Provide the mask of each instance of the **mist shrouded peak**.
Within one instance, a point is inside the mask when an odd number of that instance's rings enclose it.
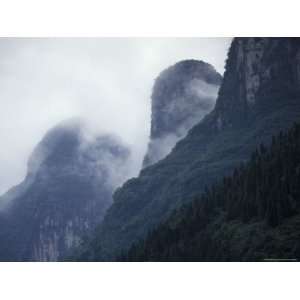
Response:
[[[40,142],[33,152],[28,162],[28,171],[25,180],[20,184],[12,189],[0,198],[2,205],[0,213],[0,221],[4,219],[0,239],[2,245],[7,244],[6,248],[0,247],[0,259],[19,260],[56,261],[67,255],[72,248],[78,246],[83,236],[88,235],[97,223],[101,221],[107,209],[112,204],[112,194],[117,187],[123,183],[129,176],[131,154],[128,147],[117,137],[109,134],[91,135],[85,123],[79,119],[72,119],[63,122],[51,129]]]
[[[124,145],[120,138],[112,134],[104,133],[95,135],[89,131],[88,123],[79,118],[73,118],[62,122],[47,132],[45,136],[37,146],[31,155],[28,161],[28,175],[36,175],[36,173],[56,172],[57,167],[59,170],[55,176],[61,176],[63,172],[76,173],[81,176],[98,178],[101,185],[104,181],[111,186],[116,186],[122,183],[125,179],[128,166],[126,163],[130,157],[130,151],[128,147]]]
[[[35,148],[29,158],[27,166],[29,174],[35,174],[39,169],[41,165],[46,162],[48,158],[52,155],[56,155],[57,158],[59,158],[66,163],[66,156],[71,157],[72,153],[79,146],[80,142],[80,133],[82,122],[80,119],[69,119],[71,120],[64,121],[60,123],[53,128],[49,130],[43,138]],[[55,163],[57,164],[60,162],[56,161]]]
[[[294,122],[300,120],[300,95],[299,91],[300,69],[300,49],[299,38],[247,38],[243,39],[238,38],[233,41],[230,49],[225,71],[215,109],[188,132],[187,136],[178,143],[167,157],[147,168],[143,169],[138,177],[129,181],[114,194],[114,201],[97,232],[94,242],[101,241],[101,250],[91,247],[88,253],[93,254],[92,260],[112,259],[125,252],[134,243],[140,239],[144,240],[145,236],[155,228],[171,214],[174,210],[200,196],[206,189],[230,174],[235,168],[250,158],[251,154],[261,143],[268,145],[272,142],[272,136],[291,127]],[[253,195],[250,181],[246,184],[250,188],[249,195],[256,201],[257,194]],[[80,260],[92,258],[83,255]],[[149,255],[153,254],[151,246],[148,250]],[[184,243],[180,243],[178,250],[184,247]],[[212,236],[204,234],[205,240]],[[217,223],[213,222],[213,230]],[[155,244],[161,248],[159,242]],[[223,223],[219,228],[224,228]],[[172,230],[173,226],[166,229]],[[193,255],[188,258],[193,260]],[[248,201],[247,206],[252,205]],[[238,232],[239,238],[242,233]]]
[[[0,138],[2,143],[0,159],[0,194],[4,193],[12,186],[21,182],[26,174],[26,165],[29,155],[48,130],[60,122],[74,116],[79,116],[92,123],[94,131],[103,130],[116,134],[129,144],[136,158],[134,176],[138,174],[148,142],[150,123],[150,92],[153,80],[163,69],[177,61],[190,57],[211,62],[219,72],[223,74],[226,53],[232,38],[72,38],[11,38],[0,38],[0,97],[1,101],[0,120]]]
[[[144,167],[154,163],[166,156],[171,150],[179,139],[183,138],[191,127],[200,121],[214,107],[222,77],[211,65],[202,61],[194,60],[185,60],[179,62],[163,71],[158,77],[155,82],[152,93],[152,113],[150,143],[149,141],[148,151],[144,160]]]

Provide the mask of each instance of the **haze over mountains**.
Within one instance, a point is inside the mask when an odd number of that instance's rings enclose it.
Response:
[[[46,132],[62,121],[75,117],[83,118],[97,134],[110,133],[121,137],[130,147],[136,161],[134,176],[138,174],[145,152],[149,138],[151,107],[151,91],[154,80],[162,70],[184,59],[192,58],[209,62],[223,75],[224,63],[231,38],[69,38],[0,38],[0,96],[1,100],[0,121],[0,141],[6,145],[0,149],[0,196],[14,185],[18,184],[25,178],[27,159]]]
[[[202,61],[190,60],[186,60],[176,64],[163,71],[156,80],[152,92],[152,110],[150,139],[147,152],[144,160],[143,167],[150,165],[165,157],[172,149],[178,141],[184,137],[191,128],[213,109],[217,95],[222,79],[221,75],[210,65]]]
[[[94,227],[102,220],[107,209],[112,204],[112,194],[116,187],[131,175],[130,171],[131,155],[128,147],[123,144],[119,138],[110,135],[94,136],[89,136],[84,122],[79,119],[72,119],[63,122],[51,129],[37,146],[29,159],[27,175],[24,181],[4,195],[0,199],[1,206],[0,215],[1,228],[0,233],[0,260],[27,261],[55,261],[63,259],[72,249],[79,245],[80,241],[91,232]]]
[[[234,196],[236,190],[226,184],[211,197],[201,195],[246,161],[262,142],[267,148],[280,131],[287,131],[295,122],[300,120],[300,43],[298,38],[234,38],[229,51],[223,80],[212,66],[202,61],[190,60],[179,62],[161,73],[155,83],[152,95],[152,114],[150,144],[144,160],[144,166],[138,177],[130,179],[118,188],[131,175],[132,156],[126,144],[111,135],[88,135],[84,123],[80,120],[71,120],[57,126],[46,135],[30,157],[26,180],[2,197],[3,206],[0,216],[0,260],[62,260],[66,259],[87,261],[134,260],[193,260],[258,260],[269,253],[245,247],[251,231],[267,238],[269,233],[289,242],[294,251],[282,251],[283,244],[279,242],[273,255],[284,253],[298,253],[296,242],[299,236],[292,226],[284,227],[284,231],[278,229],[298,212],[298,204],[293,200],[298,192],[283,184],[281,196],[275,200],[268,196],[269,185],[268,176],[259,177],[262,181],[256,182],[257,193],[253,196],[242,183],[238,196]],[[274,180],[283,180],[284,172],[295,175],[295,179],[287,182],[298,182],[297,157],[292,161],[284,160],[282,153],[298,147],[299,127],[295,129],[284,138],[278,138],[270,153],[271,158],[280,159],[281,168]],[[276,164],[268,164],[264,149],[253,164],[266,175]],[[204,247],[208,240],[211,248],[218,247],[222,253],[207,253]],[[246,176],[248,171],[241,171],[239,178],[248,184],[255,176]],[[239,221],[238,231],[227,227],[233,212],[234,222]],[[260,192],[265,196],[261,201],[265,206],[256,203]],[[223,246],[235,242],[239,245],[237,249]],[[251,208],[256,207],[265,213],[256,215]],[[258,215],[266,226],[257,226]],[[232,179],[232,186],[239,186],[236,180]],[[255,230],[246,231],[253,225]],[[275,227],[275,233],[268,226]],[[227,209],[227,204],[235,209]]]
[[[107,209],[112,203],[112,195],[116,188],[132,175],[132,166],[135,162],[129,147],[124,146],[120,139],[107,135],[97,136],[86,123],[79,118],[66,121],[61,123],[49,131],[33,152],[28,162],[28,170],[25,180],[0,198],[2,224],[1,243],[6,245],[3,250],[2,257],[8,260],[21,260],[54,261],[63,259],[85,239],[93,230],[96,224],[100,223]],[[161,83],[166,82],[171,85],[163,90],[172,92],[158,98],[156,102],[166,99],[163,110],[154,111],[155,118],[152,123],[153,138],[159,133],[160,137],[169,143],[152,140],[152,144],[156,143],[156,150],[164,148],[164,154],[168,153],[180,137],[184,136],[189,128],[207,112],[213,107],[221,79],[220,75],[208,64],[201,61],[192,60],[181,62],[162,73],[154,88],[154,95],[162,90]],[[150,150],[147,155],[151,160],[158,159],[157,154]],[[167,124],[169,128],[160,128],[158,120],[162,120],[161,124]],[[171,91],[176,87],[175,94]]]
[[[205,187],[215,183],[224,176],[230,174],[240,163],[248,160],[251,154],[260,143],[269,144],[273,135],[278,134],[280,130],[287,130],[296,121],[300,119],[300,60],[300,44],[298,38],[235,38],[231,44],[223,80],[214,110],[189,131],[188,135],[176,145],[172,152],[166,158],[151,166],[142,170],[139,177],[128,181],[114,193],[114,203],[109,209],[94,238],[83,250],[79,260],[112,260],[128,250],[133,243],[145,237],[149,231],[168,218],[174,209],[188,203],[203,193]]]

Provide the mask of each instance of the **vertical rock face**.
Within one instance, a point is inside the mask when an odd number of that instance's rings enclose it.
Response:
[[[260,143],[268,144],[272,136],[288,128],[296,121],[300,119],[299,60],[300,46],[300,38],[237,38],[233,40],[229,52],[224,77],[214,110],[198,124],[191,129],[185,138],[178,142],[170,154],[164,159],[142,171],[139,177],[126,182],[114,195],[114,202],[108,211],[91,245],[99,243],[101,247],[96,249],[90,246],[89,255],[83,255],[78,259],[105,260],[111,260],[129,247],[139,239],[145,237],[148,231],[167,218],[174,209],[198,196],[204,191],[205,187],[215,183],[226,175],[229,175],[234,168],[247,159]]]
[[[221,75],[209,64],[202,61],[192,60],[186,60],[176,64],[163,71],[156,80],[153,88],[152,97],[152,115],[150,140],[147,153],[144,160],[143,166],[145,167],[152,164],[165,157],[171,150],[175,146],[176,142],[185,136],[189,129],[201,120],[205,115],[211,111],[214,106],[217,95],[222,79]]]
[[[86,139],[85,128],[82,122],[77,120],[63,123],[49,131],[33,152],[28,163],[28,173],[25,181],[2,197],[4,201],[7,197],[6,206],[2,208],[0,217],[3,223],[1,234],[0,259],[5,260],[56,261],[65,257],[71,250],[78,245],[84,236],[89,234],[96,224],[101,221],[112,200],[112,194],[115,188],[124,180],[129,154],[128,149],[112,136],[101,136],[91,139]]]
[[[285,103],[284,99],[299,97],[300,85],[300,75],[299,71],[300,65],[300,42],[298,38],[235,38],[232,44],[228,56],[228,61],[224,77],[224,81],[221,87],[219,96],[215,110],[216,123],[220,129],[224,126],[233,126],[253,117],[257,112],[273,109]]]

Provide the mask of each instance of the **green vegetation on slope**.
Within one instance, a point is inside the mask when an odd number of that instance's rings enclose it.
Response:
[[[127,254],[122,256],[119,260],[140,261],[248,261],[270,259],[300,259],[300,124],[296,124],[286,133],[280,133],[278,137],[273,137],[271,145],[267,148],[262,145],[253,153],[249,162],[235,169],[232,175],[224,178],[222,182],[208,189],[198,198],[191,203],[178,210],[164,223],[148,234],[147,238],[134,245]]]
[[[300,120],[300,79],[299,68],[300,38],[235,38],[230,48],[223,80],[214,110],[198,124],[192,128],[184,139],[178,142],[170,154],[164,159],[153,165],[142,170],[139,176],[126,182],[114,195],[114,201],[92,239],[83,245],[76,259],[96,261],[113,260],[131,247],[133,243],[143,238],[159,224],[167,220],[174,210],[190,202],[198,195],[202,194],[206,186],[210,187],[225,176],[229,176],[235,168],[239,166],[241,162],[246,162],[256,147],[262,143],[267,146],[271,143],[271,137],[291,127],[293,123]]]

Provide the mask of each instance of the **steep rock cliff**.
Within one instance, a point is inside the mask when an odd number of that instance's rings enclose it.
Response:
[[[202,61],[192,60],[186,60],[175,64],[162,72],[155,81],[152,93],[151,101],[152,107],[151,131],[147,154],[146,154],[143,165],[145,167],[154,163],[163,158],[168,154],[178,141],[184,137],[191,128],[213,109],[220,85],[223,77],[209,64]]]
[[[94,238],[86,247],[78,258],[82,260],[110,260],[124,251],[135,241],[145,236],[149,230],[168,217],[173,209],[185,203],[190,201],[204,190],[205,186],[210,185],[231,172],[237,165],[246,160],[260,142],[269,143],[272,135],[286,129],[296,120],[300,119],[300,78],[299,74],[300,38],[235,38],[229,50],[225,74],[214,110],[199,123],[191,129],[186,137],[178,143],[170,154],[164,159],[142,171],[139,177],[128,181],[114,194],[114,202],[108,211]]]

